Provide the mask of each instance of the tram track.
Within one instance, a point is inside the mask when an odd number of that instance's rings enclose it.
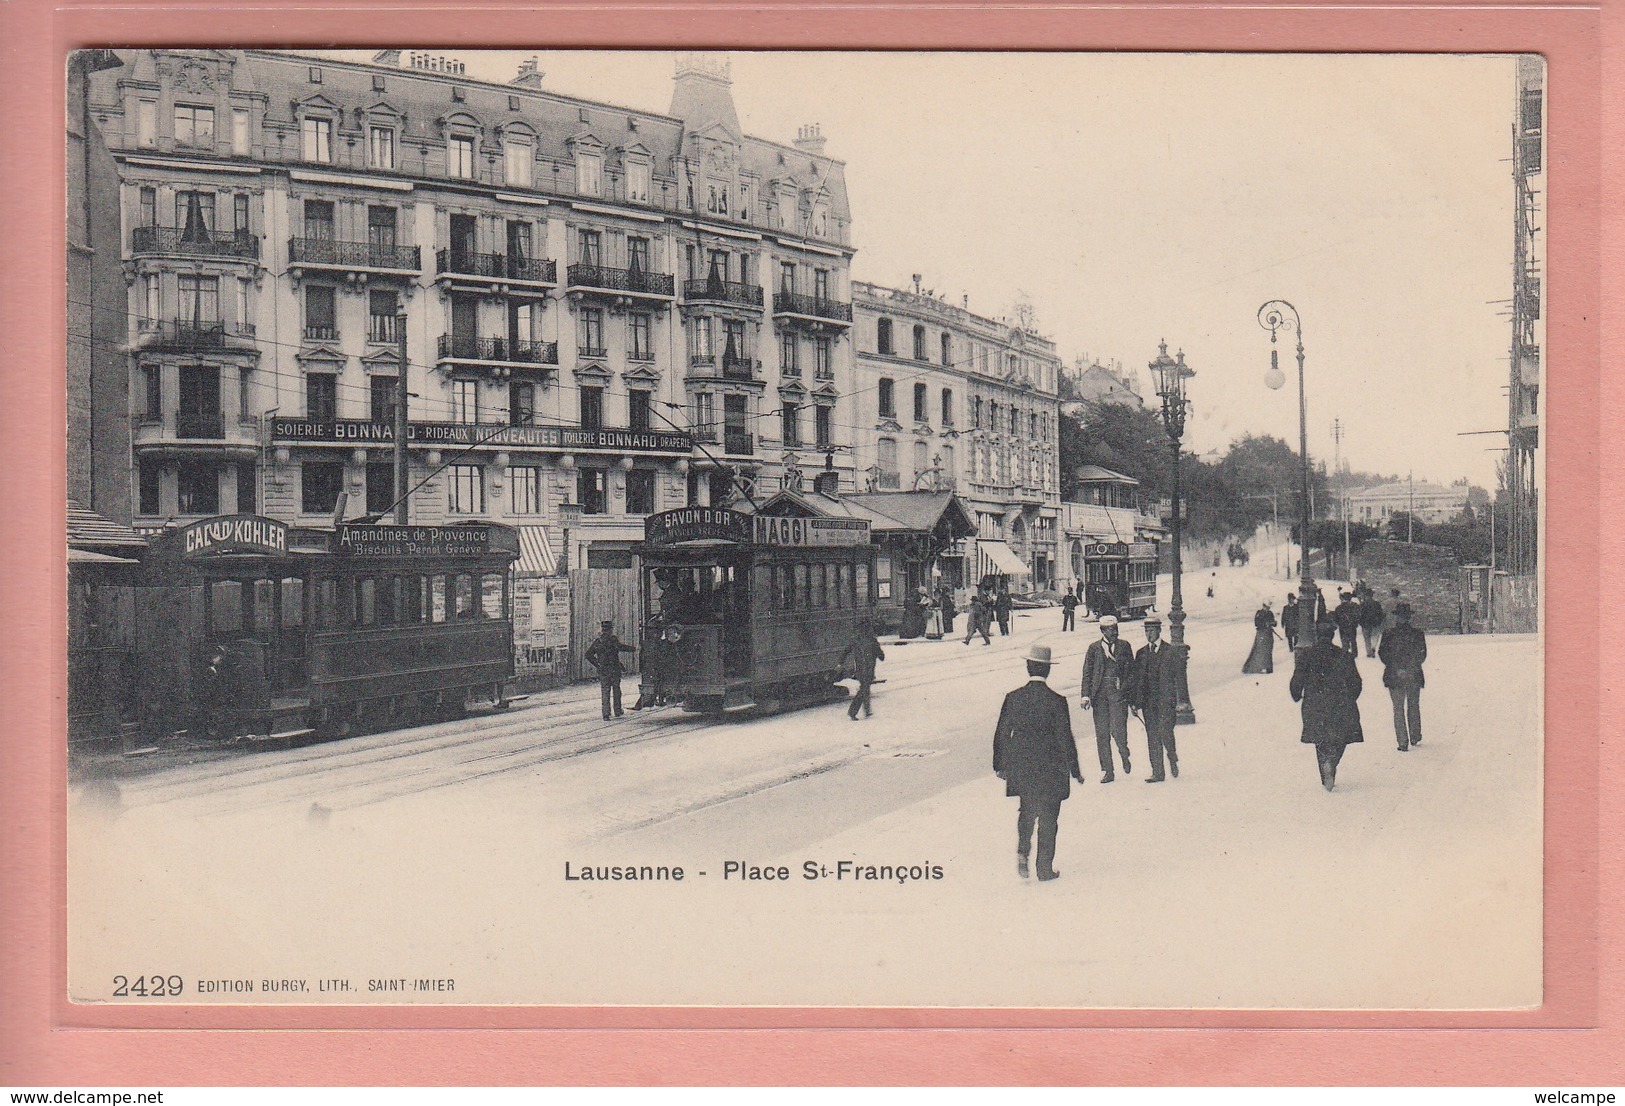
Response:
[[[610,750],[633,748],[685,736],[714,727],[762,719],[717,720],[703,715],[643,715],[605,723],[598,718],[596,697],[581,697],[458,722],[437,723],[421,732],[381,734],[343,740],[368,742],[367,747],[333,751],[331,742],[305,747],[272,763],[247,767],[237,760],[211,762],[204,771],[188,771],[185,778],[153,778],[125,796],[128,807],[198,804],[197,817],[210,818],[318,803],[332,811],[356,810],[476,782],[493,780]],[[960,663],[943,664],[947,657],[886,679],[890,692],[908,692],[946,685],[1002,669],[1011,663],[1011,650],[952,644],[923,643],[903,648],[967,650]],[[733,789],[648,816],[610,833],[630,832],[792,782],[808,774],[805,761],[792,771],[764,778],[758,785]],[[1087,639],[1079,635],[1077,651],[1056,652],[1056,665],[1080,664]],[[837,769],[869,754],[813,764],[820,772]],[[1057,683],[1057,690],[1071,692],[1072,681]],[[1055,647],[1054,632],[1038,636]],[[357,773],[366,778],[343,779]]]

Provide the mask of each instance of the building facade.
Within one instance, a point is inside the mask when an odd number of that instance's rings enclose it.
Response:
[[[1136,375],[1119,363],[1103,364],[1097,360],[1092,361],[1085,357],[1079,357],[1068,374],[1066,389],[1072,399],[1084,403],[1119,403],[1139,407],[1145,406]]]
[[[644,514],[777,486],[801,459],[785,404],[837,442],[850,400],[849,218],[843,164],[826,156],[816,127],[783,145],[741,133],[725,59],[691,55],[678,62],[670,114],[661,115],[550,93],[533,61],[505,85],[472,79],[461,62],[389,49],[366,65],[263,51],[127,51],[121,67],[92,76],[92,113],[107,136],[121,172],[123,273],[128,289],[134,519],[147,528],[221,513],[258,512],[301,525],[330,524],[342,496],[346,518],[384,513],[393,505],[393,414],[404,338],[410,429],[410,521],[432,525],[476,516],[544,530],[560,564],[579,565],[640,540]]]
[[[90,78],[90,113],[108,139],[120,180],[118,247],[126,290],[130,512],[138,529],[155,530],[218,514],[259,513],[302,526],[389,515],[400,494],[394,472],[395,406],[406,361],[409,522],[433,525],[480,517],[521,527],[515,630],[522,658],[577,676],[583,628],[637,611],[632,553],[648,513],[764,495],[824,467],[807,445],[846,446],[852,417],[851,224],[842,162],[826,156],[818,127],[807,126],[788,144],[741,132],[726,57],[686,54],[677,61],[670,112],[662,115],[551,92],[533,58],[504,84],[471,78],[464,62],[414,51],[382,50],[367,64],[270,51],[138,50]],[[850,453],[834,455],[835,481],[853,488]]]
[[[1463,510],[1469,503],[1469,488],[1464,485],[1445,487],[1424,483],[1397,482],[1390,484],[1351,490],[1346,497],[1349,520],[1380,527],[1396,514],[1411,513],[1417,521],[1432,524],[1448,522]]]
[[[954,490],[976,522],[978,538],[961,543],[939,560],[943,575],[955,586],[972,584],[991,572],[1018,576],[1008,555],[1019,561],[1027,579],[1011,582],[1018,590],[1055,588],[1059,550],[1060,481],[1057,445],[1061,364],[1053,342],[1027,329],[981,316],[925,293],[856,282],[852,285],[855,345],[853,444],[855,474],[864,490]]]

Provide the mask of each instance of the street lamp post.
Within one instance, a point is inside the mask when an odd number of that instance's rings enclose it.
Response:
[[[1182,350],[1175,358],[1168,357],[1166,341],[1161,341],[1157,358],[1149,364],[1161,398],[1163,422],[1171,443],[1171,486],[1173,505],[1172,529],[1173,557],[1172,593],[1169,614],[1170,642],[1178,659],[1178,701],[1176,705],[1176,724],[1192,724],[1195,720],[1187,685],[1188,651],[1184,637],[1185,614],[1182,601],[1181,510],[1179,483],[1181,439],[1183,435],[1188,401],[1185,395],[1185,381],[1195,373],[1185,364]]]
[[[1317,595],[1310,563],[1310,536],[1311,526],[1310,495],[1311,473],[1307,447],[1307,414],[1304,377],[1304,350],[1300,317],[1295,307],[1285,300],[1271,300],[1261,305],[1258,314],[1259,323],[1271,333],[1271,367],[1265,378],[1266,385],[1273,390],[1279,390],[1285,383],[1285,376],[1279,368],[1277,351],[1274,347],[1278,331],[1283,328],[1291,328],[1296,336],[1300,430],[1301,485],[1299,491],[1300,543],[1300,628],[1297,638],[1297,648],[1305,649],[1314,644],[1315,599]]]

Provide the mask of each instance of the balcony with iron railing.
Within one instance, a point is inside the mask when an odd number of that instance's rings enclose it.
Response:
[[[311,268],[351,272],[416,273],[421,270],[421,252],[419,247],[367,241],[348,241],[318,237],[296,237],[289,240],[289,267]]]
[[[696,353],[689,356],[690,378],[705,378],[731,380],[745,382],[761,382],[761,361],[755,358],[737,355]]]
[[[209,351],[224,351],[257,352],[254,325],[247,323],[227,323],[215,320],[169,319],[144,319],[139,322],[138,344],[142,349],[184,352]]]
[[[229,416],[219,410],[172,408],[164,413],[143,414],[132,417],[131,444],[136,450],[147,453],[184,455],[197,452],[200,447],[220,447],[240,456],[259,449],[260,419],[251,415]]]
[[[260,238],[245,231],[216,234],[187,230],[183,228],[155,226],[132,227],[131,254],[136,255],[158,254],[255,260],[260,256]]]
[[[483,281],[518,282],[524,284],[554,286],[557,282],[557,264],[551,259],[525,257],[513,254],[483,253],[454,249],[441,249],[436,252],[437,280],[473,279]]]
[[[760,286],[737,282],[707,279],[690,279],[683,282],[683,299],[685,303],[717,304],[755,308],[761,308],[764,304],[764,292]]]
[[[852,320],[852,307],[851,303],[791,291],[781,290],[774,293],[773,310],[775,318],[791,324],[797,324],[820,330],[850,327]]]
[[[558,360],[557,343],[552,342],[503,338],[483,338],[465,335],[445,334],[439,336],[437,354],[439,362],[467,361],[517,366],[555,366]]]
[[[639,268],[628,269],[578,262],[567,266],[566,283],[571,293],[606,296],[614,298],[639,297],[662,300],[669,300],[675,297],[675,279],[672,275]]]
[[[750,432],[730,427],[725,427],[722,436],[724,454],[740,456],[750,456],[754,454],[755,438]]]

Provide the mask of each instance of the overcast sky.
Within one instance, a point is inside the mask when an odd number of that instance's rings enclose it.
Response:
[[[1491,488],[1500,437],[1458,433],[1505,427],[1508,321],[1495,301],[1510,297],[1512,210],[1509,151],[1516,67],[1511,57],[731,53],[734,95],[742,126],[752,134],[788,143],[803,123],[820,123],[830,155],[845,160],[854,221],[854,278],[903,287],[919,272],[925,285],[986,315],[1003,315],[1023,291],[1068,364],[1080,353],[1144,368],[1163,338],[1196,369],[1188,444],[1203,453],[1250,431],[1297,440],[1292,336],[1280,339],[1287,388],[1266,390],[1270,338],[1255,319],[1264,300],[1283,297],[1300,309],[1305,327],[1311,455],[1330,460],[1333,417],[1345,424],[1344,452],[1354,468],[1446,482],[1462,477]],[[506,82],[527,53],[539,53],[548,89],[650,111],[668,110],[675,55],[659,53],[445,51],[468,63],[471,76]]]

